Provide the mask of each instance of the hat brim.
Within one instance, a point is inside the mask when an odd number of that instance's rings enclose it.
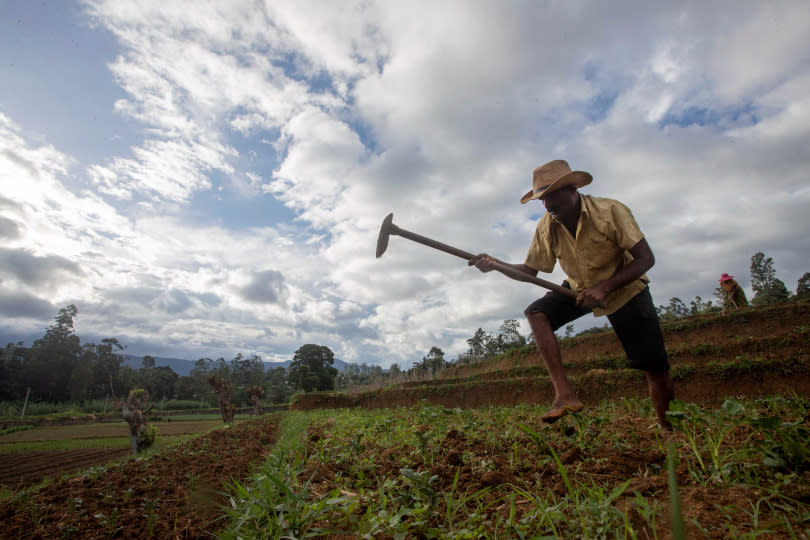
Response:
[[[546,187],[543,191],[535,194],[533,189],[526,193],[520,200],[521,204],[525,204],[531,200],[536,200],[552,192],[568,186],[573,185],[578,188],[583,187],[591,183],[593,178],[591,174],[583,171],[573,171],[556,180],[556,181]]]

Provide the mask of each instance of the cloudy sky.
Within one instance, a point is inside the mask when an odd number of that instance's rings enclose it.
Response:
[[[392,211],[396,225],[472,252],[486,252],[512,262],[523,262],[542,204],[520,205],[536,166],[558,157],[595,177],[584,193],[620,199],[632,209],[658,260],[650,274],[655,304],[667,304],[671,297],[711,299],[721,272],[733,273],[750,294],[750,257],[759,250],[774,259],[776,272],[791,291],[810,266],[810,4],[805,0],[704,2],[334,1],[259,1],[92,0],[88,2],[0,0],[0,338],[3,343],[37,339],[64,305],[77,305],[76,331],[85,343],[115,336],[131,354],[196,358],[258,354],[268,361],[288,360],[305,343],[326,345],[347,362],[408,366],[437,345],[454,360],[478,327],[494,334],[505,319],[522,319],[522,309],[544,291],[538,287],[468,268],[463,260],[393,236],[383,258],[373,256],[381,221]],[[576,325],[580,330],[607,321],[587,316]],[[562,281],[557,270],[546,279]]]

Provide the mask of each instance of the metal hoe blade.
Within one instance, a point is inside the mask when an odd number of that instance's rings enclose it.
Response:
[[[384,220],[382,224],[378,238],[376,252],[376,258],[380,258],[386,250],[393,225],[392,221],[393,219],[393,213],[390,213]]]

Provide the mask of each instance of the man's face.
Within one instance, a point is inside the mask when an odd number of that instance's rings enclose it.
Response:
[[[556,190],[540,198],[547,211],[556,219],[561,220],[570,215],[578,209],[578,195],[575,186],[569,186],[564,188]]]

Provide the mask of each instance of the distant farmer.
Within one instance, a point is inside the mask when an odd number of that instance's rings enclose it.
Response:
[[[559,328],[590,312],[597,316],[606,315],[622,345],[632,367],[644,371],[658,422],[664,428],[670,427],[665,415],[674,393],[663,336],[648,286],[649,280],[644,273],[654,265],[654,256],[630,210],[619,201],[579,194],[578,189],[592,182],[590,173],[571,170],[566,160],[554,160],[535,169],[533,175],[533,189],[521,198],[521,204],[540,199],[547,211],[538,222],[525,263],[508,265],[534,277],[539,272],[552,272],[558,260],[568,279],[562,284],[578,293],[576,300],[552,291],[528,306],[525,312],[534,336],[536,345],[546,364],[555,392],[552,408],[541,417],[544,422],[552,423],[569,413],[582,410],[584,406],[573,389],[563,368],[559,343],[554,333]],[[469,262],[483,272],[491,271],[493,261],[504,263],[486,254],[479,254]]]
[[[723,272],[719,281],[722,290],[724,294],[724,312],[737,310],[749,305],[745,294],[741,286],[736,281],[733,276]]]

